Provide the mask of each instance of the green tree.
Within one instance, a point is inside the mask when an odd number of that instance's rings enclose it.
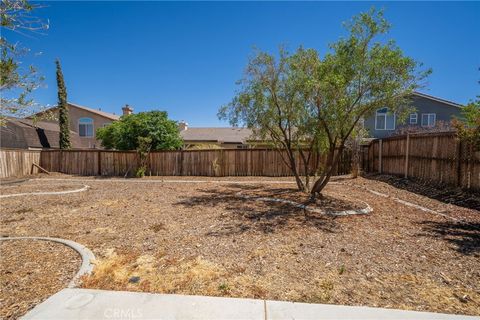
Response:
[[[58,101],[59,119],[58,117],[59,125],[59,143],[60,149],[70,149],[71,147],[70,135],[69,122],[68,108],[67,97],[67,93],[60,62],[57,58],[56,63],[56,73],[58,93]]]
[[[468,142],[471,148],[470,152],[471,152],[470,156],[472,156],[473,152],[480,151],[480,96],[477,96],[476,100],[472,101],[468,104],[462,109],[462,115],[460,119],[453,119],[453,125],[456,130],[459,137],[464,141]]]
[[[307,80],[302,72],[301,67],[308,68],[319,64],[317,53],[313,50],[304,50],[300,48],[295,54],[291,55],[281,47],[278,59],[267,53],[259,52],[250,60],[246,70],[245,78],[238,82],[242,87],[239,93],[233,99],[231,103],[221,108],[218,114],[220,119],[228,119],[233,126],[244,125],[252,129],[255,135],[261,140],[269,141],[274,148],[278,150],[282,159],[292,172],[295,178],[299,190],[307,191],[309,187],[309,177],[314,174],[313,169],[319,157],[315,157],[322,145],[324,135],[318,129],[310,115],[307,105],[303,82]],[[302,171],[306,172],[304,182],[299,175]]]
[[[0,6],[1,27],[0,42],[0,125],[4,124],[6,116],[13,116],[22,117],[40,111],[45,108],[40,107],[29,95],[42,84],[43,78],[38,72],[36,68],[32,65],[25,67],[20,60],[24,56],[29,53],[29,49],[23,46],[19,43],[10,43],[6,37],[8,32],[31,33],[37,34],[43,30],[48,29],[48,24],[42,20],[31,15],[32,11],[40,7],[39,5],[33,5],[24,0],[2,0]],[[51,116],[48,112],[44,116]]]
[[[151,137],[138,137],[138,140],[137,153],[139,157],[139,168],[137,169],[136,176],[139,178],[144,177],[146,172],[147,172],[149,159],[149,155],[151,150],[152,145],[152,141]]]
[[[102,146],[108,149],[127,150],[137,150],[139,147],[139,142],[147,138],[151,139],[150,148],[152,151],[159,150],[173,150],[181,148],[183,144],[183,140],[180,136],[176,122],[168,119],[168,114],[163,111],[150,111],[122,116],[120,120],[113,123],[103,128],[99,128],[96,133],[97,139],[101,140]]]
[[[296,150],[300,153],[302,149],[326,154],[317,172],[318,177],[310,190],[313,199],[319,195],[331,177],[349,138],[355,131],[360,120],[371,115],[379,108],[387,106],[391,112],[396,112],[398,118],[404,118],[410,108],[410,97],[414,90],[418,89],[430,70],[420,70],[422,65],[404,54],[394,41],[382,42],[377,39],[387,33],[390,27],[383,16],[383,12],[373,9],[368,12],[359,14],[345,25],[349,34],[331,45],[328,53],[322,59],[315,50],[299,48],[292,56],[281,49],[278,63],[275,58],[265,53],[258,53],[249,63],[246,70],[246,77],[240,82],[242,87],[231,103],[221,108],[219,113],[220,119],[228,119],[233,124],[241,124],[251,128],[273,140],[276,148]],[[307,190],[309,186],[300,182],[293,167],[294,161],[287,159],[296,178],[300,190]],[[307,177],[311,172],[306,170]]]

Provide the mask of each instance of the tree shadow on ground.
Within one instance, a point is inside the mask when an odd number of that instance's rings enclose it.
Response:
[[[422,236],[428,236],[442,239],[454,245],[456,251],[464,255],[480,255],[480,223],[472,223],[448,221],[447,222],[425,221],[420,223],[422,226]]]
[[[194,196],[186,197],[175,204],[187,207],[201,207],[206,209],[216,207],[221,207],[226,210],[226,214],[221,214],[220,219],[224,222],[215,230],[209,231],[206,235],[213,236],[228,236],[240,234],[250,231],[260,231],[266,233],[273,233],[284,229],[293,228],[299,226],[305,226],[314,227],[325,232],[335,232],[336,227],[335,222],[335,217],[323,215],[319,213],[315,213],[304,210],[285,203],[274,203],[258,201],[251,199],[245,199],[237,195],[238,192],[261,190],[262,192],[266,191],[270,194],[282,194],[290,192],[295,192],[298,190],[286,188],[271,188],[263,186],[258,186],[239,184],[230,184],[222,187],[199,190],[202,194]]]
[[[366,179],[384,182],[392,186],[418,194],[446,203],[477,210],[480,208],[480,194],[458,188],[454,188],[411,179],[407,179],[395,176],[382,174],[368,174],[363,176]]]

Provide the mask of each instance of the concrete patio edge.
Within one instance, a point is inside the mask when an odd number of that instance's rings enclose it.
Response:
[[[64,289],[37,306],[24,316],[23,319],[163,319],[305,319],[346,319],[355,320],[380,319],[384,320],[393,319],[401,320],[418,319],[443,320],[480,319],[480,317],[423,312],[408,311],[392,309],[335,305],[299,303],[263,300],[166,294],[158,294],[131,292],[82,289]]]

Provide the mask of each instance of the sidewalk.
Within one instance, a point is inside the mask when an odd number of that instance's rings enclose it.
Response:
[[[480,317],[451,315],[377,308],[298,303],[262,300],[175,295],[82,289],[64,289],[37,306],[28,313],[23,319],[173,319],[257,319],[261,320],[272,319],[343,319],[355,320],[376,319],[386,320],[391,319],[406,320],[413,319],[417,320],[426,319],[437,320],[450,319],[454,320],[467,319],[480,319]]]

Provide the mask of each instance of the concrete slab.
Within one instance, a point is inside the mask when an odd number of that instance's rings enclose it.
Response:
[[[361,307],[321,304],[312,304],[275,301],[266,301],[266,319],[298,319],[307,320],[311,319],[320,320],[336,320],[340,319],[357,320],[389,320],[393,319],[398,320],[467,320],[480,319],[480,317],[454,315],[437,313],[419,312],[380,308]]]
[[[63,320],[74,319],[160,319],[164,320],[179,319],[264,319],[264,300],[225,298],[219,298],[199,296],[190,296],[128,292],[82,289],[64,289],[31,310],[23,319],[59,319]]]
[[[160,319],[164,320],[179,319],[276,319],[325,319],[338,320],[342,319],[355,320],[388,320],[392,319],[401,320],[463,320],[480,319],[480,317],[476,317],[407,311],[377,308],[313,304],[245,299],[159,294],[81,289],[64,289],[30,311],[23,319],[60,319],[64,320],[75,319]]]

